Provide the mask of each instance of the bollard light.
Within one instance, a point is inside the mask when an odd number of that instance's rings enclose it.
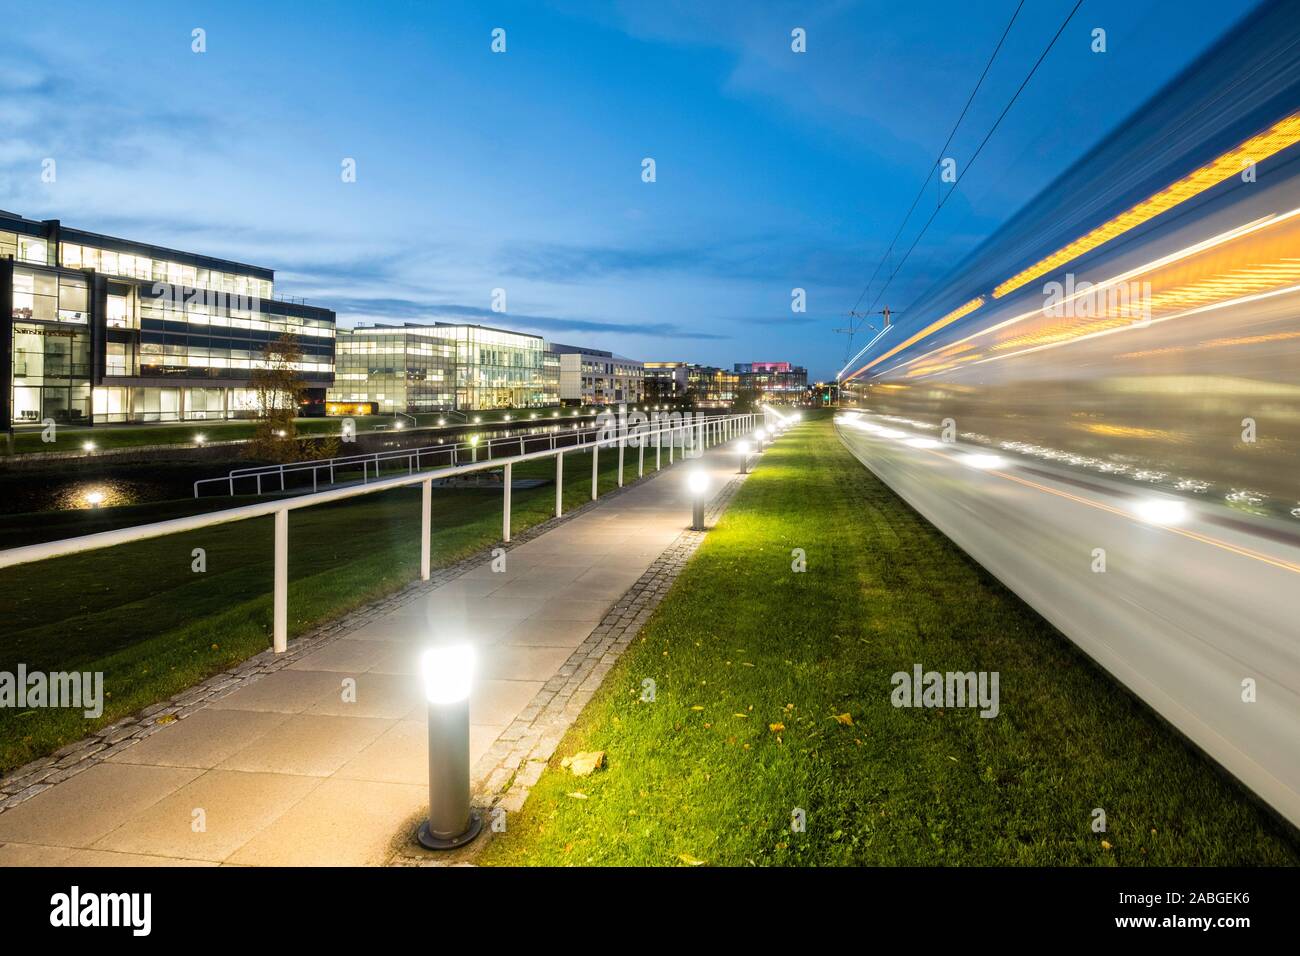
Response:
[[[707,473],[701,469],[695,469],[690,473],[687,482],[692,501],[692,521],[691,530],[700,531],[705,530],[704,515],[704,504],[709,485],[709,481]]]
[[[203,445],[206,441],[204,433],[198,433],[194,435],[194,440],[197,445]]]
[[[751,446],[749,442],[743,440],[738,443],[738,449],[740,456],[740,465],[739,474],[746,474],[748,470],[748,459],[751,452]]]
[[[83,443],[83,450],[87,452],[93,452],[96,448],[95,443],[91,441],[87,441]]]
[[[404,422],[399,421],[394,424],[394,429],[399,431],[404,429]]]
[[[99,491],[92,491],[86,495],[86,500],[91,508],[98,508],[105,499],[105,495]]]
[[[429,813],[416,834],[420,844],[429,849],[451,849],[467,844],[481,832],[482,817],[471,805],[470,778],[469,703],[475,660],[474,648],[467,643],[434,647],[425,651],[420,660],[420,672],[427,700]]]
[[[469,440],[472,448],[472,461],[476,462],[477,458],[477,445],[479,441],[479,435],[472,435]]]
[[[767,438],[767,430],[761,427],[756,430],[755,435],[757,442],[757,451],[761,453],[764,448],[764,443]]]
[[[446,423],[446,419],[441,417],[437,421],[438,426],[444,426]]]

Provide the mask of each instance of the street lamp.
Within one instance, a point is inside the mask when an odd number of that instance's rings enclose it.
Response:
[[[429,813],[417,832],[418,843],[429,849],[452,849],[467,844],[481,832],[483,818],[471,807],[470,774],[469,699],[475,660],[474,648],[468,643],[435,647],[425,651],[420,660],[420,671],[427,700]]]
[[[692,520],[691,531],[705,531],[704,514],[704,503],[709,484],[708,475],[701,469],[696,469],[691,472],[688,478],[688,487],[692,500]]]
[[[740,465],[739,474],[746,474],[748,471],[748,458],[751,452],[751,446],[749,442],[743,440],[738,443],[738,449],[740,456]]]

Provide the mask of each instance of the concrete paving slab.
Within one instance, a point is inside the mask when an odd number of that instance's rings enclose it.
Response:
[[[96,842],[94,849],[163,857],[221,862],[321,784],[318,778],[274,773],[246,773],[224,770],[209,771],[132,818]]]

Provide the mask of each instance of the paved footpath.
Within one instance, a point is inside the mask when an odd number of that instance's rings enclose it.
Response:
[[[0,865],[374,865],[428,860],[409,840],[427,801],[425,702],[415,672],[419,652],[435,637],[464,637],[479,646],[479,672],[471,702],[471,744],[477,804],[517,811],[566,731],[704,536],[691,531],[684,463],[668,468],[664,470],[517,540],[499,572],[485,554],[294,644],[281,656],[265,653],[141,720],[122,721],[105,737],[66,748],[27,778],[40,781],[0,815]],[[685,465],[710,474],[710,525],[739,484],[734,446],[724,444]],[[355,681],[355,701],[344,693]]]

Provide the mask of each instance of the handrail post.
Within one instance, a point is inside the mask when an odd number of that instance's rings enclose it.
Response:
[[[624,448],[624,437],[620,435],[618,446],[618,467],[617,486],[622,488],[623,484]]]
[[[288,558],[288,510],[283,508],[274,513],[273,626],[273,649],[275,653],[283,653],[287,648]]]
[[[656,432],[656,456],[655,469],[657,473],[661,468],[662,436],[662,430]]]
[[[592,465],[591,488],[591,500],[597,500],[598,492],[598,462],[599,442],[594,442],[592,449]]]
[[[556,457],[556,485],[555,518],[562,516],[563,506],[563,464],[564,454],[563,450],[558,450]]]
[[[422,482],[421,490],[421,579],[426,581],[430,579],[431,567],[431,491],[432,479]]]
[[[503,501],[503,542],[510,543],[511,521],[511,496],[512,474],[512,464],[508,461],[504,466],[503,486],[504,490]]]
[[[638,442],[639,461],[638,462],[638,478],[644,477],[645,441],[644,436],[642,436]]]
[[[280,491],[283,492],[285,491],[285,479],[284,466],[282,463],[279,467],[280,487]]]

